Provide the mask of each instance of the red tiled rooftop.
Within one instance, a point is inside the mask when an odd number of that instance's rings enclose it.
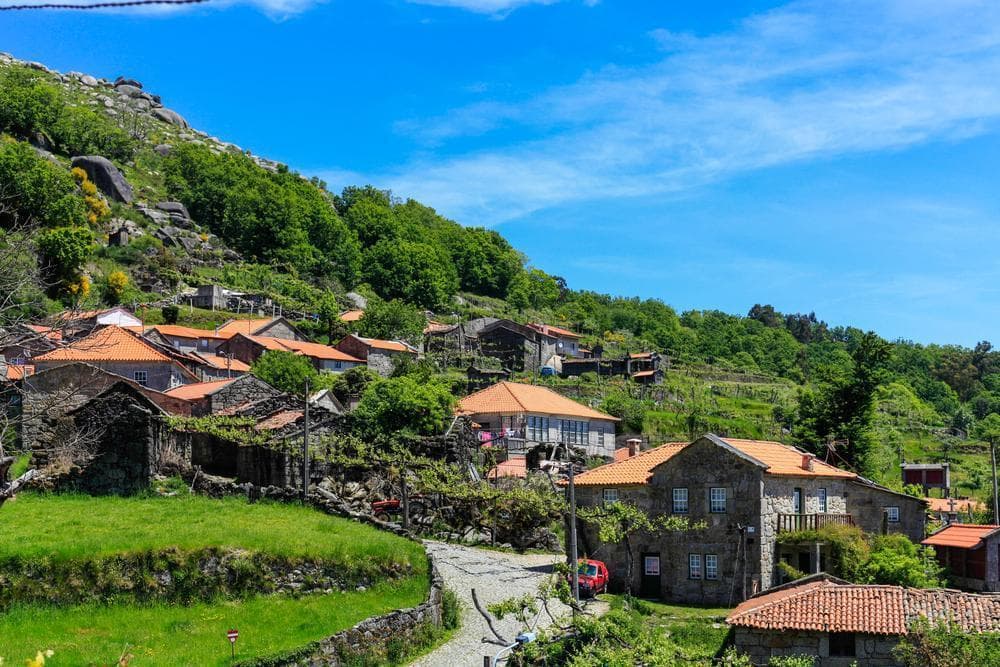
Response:
[[[227,337],[218,335],[212,330],[206,330],[177,325],[162,324],[164,325],[154,325],[146,328],[146,331],[156,330],[163,335],[191,339],[224,339]]]
[[[947,513],[952,512],[963,513],[967,513],[971,510],[978,511],[985,509],[985,505],[977,500],[965,498],[963,499],[953,498],[925,498],[931,511],[937,513]]]
[[[667,461],[687,446],[687,443],[669,443],[638,453],[634,456],[618,461],[618,450],[615,455],[616,462],[603,465],[576,476],[574,481],[576,486],[605,486],[628,485],[642,485],[647,483],[651,477],[654,469],[661,464]]]
[[[339,315],[340,319],[345,322],[354,322],[359,321],[364,314],[364,310],[357,309],[345,311]]]
[[[255,427],[256,430],[276,430],[293,423],[304,416],[303,411],[291,410],[285,410],[276,413],[258,422]]]
[[[518,457],[509,459],[497,465],[487,473],[486,479],[496,479],[502,477],[527,478],[527,463],[525,458]]]
[[[194,383],[173,388],[168,390],[164,393],[171,396],[188,400],[198,400],[223,388],[235,380],[233,379],[224,379],[215,381]]]
[[[252,335],[265,326],[273,321],[272,319],[238,319],[228,321],[219,327],[216,332],[219,337],[228,339],[238,333],[248,335]]]
[[[170,358],[139,337],[117,326],[111,325],[96,330],[81,339],[63,347],[52,350],[34,358],[34,362],[67,361],[104,362],[169,362]]]
[[[547,415],[578,417],[611,421],[619,421],[615,417],[590,408],[545,387],[506,381],[503,381],[469,395],[458,402],[457,412],[468,414],[514,414],[531,413]]]
[[[543,334],[554,337],[558,337],[580,339],[582,335],[567,329],[550,325],[538,323],[530,323],[527,326]]]
[[[950,590],[905,588],[900,586],[851,584],[821,575],[803,579],[801,584],[791,584],[746,600],[730,613],[727,622],[731,625],[765,630],[782,631],[850,632],[886,635],[906,635],[910,623],[918,617],[925,617],[932,621],[949,620],[958,624],[966,631],[1000,631],[1000,595],[979,595]]]
[[[923,545],[953,547],[965,549],[973,549],[978,547],[985,538],[1000,530],[1000,525],[983,525],[952,523],[922,541]]]

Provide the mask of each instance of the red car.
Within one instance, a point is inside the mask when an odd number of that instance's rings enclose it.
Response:
[[[604,562],[596,560],[584,559],[578,560],[578,579],[580,594],[582,596],[593,596],[600,593],[606,593],[609,579],[609,572]]]

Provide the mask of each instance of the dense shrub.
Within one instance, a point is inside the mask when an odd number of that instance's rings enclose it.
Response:
[[[74,180],[65,170],[41,157],[26,143],[0,139],[0,213],[0,227],[9,228],[17,224],[35,223],[48,226],[81,225],[87,223],[86,208],[83,198],[78,194]]]

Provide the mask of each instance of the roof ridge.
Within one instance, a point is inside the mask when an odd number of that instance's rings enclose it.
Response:
[[[751,613],[757,613],[770,608],[780,603],[786,602],[809,594],[821,588],[840,587],[844,584],[836,584],[827,580],[820,579],[802,584],[800,589],[791,588],[776,590],[771,593],[776,596],[780,596],[764,602],[757,606],[750,607],[741,612],[734,612],[727,620],[741,617]],[[765,590],[761,595],[761,597],[767,596],[769,593]],[[744,602],[748,602],[755,598],[750,598]]]

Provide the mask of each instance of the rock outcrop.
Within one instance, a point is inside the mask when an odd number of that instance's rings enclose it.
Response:
[[[85,171],[88,177],[97,187],[103,193],[112,200],[125,203],[131,203],[133,199],[133,189],[124,176],[110,160],[101,156],[78,156],[72,158],[71,165],[75,168],[79,167]]]

